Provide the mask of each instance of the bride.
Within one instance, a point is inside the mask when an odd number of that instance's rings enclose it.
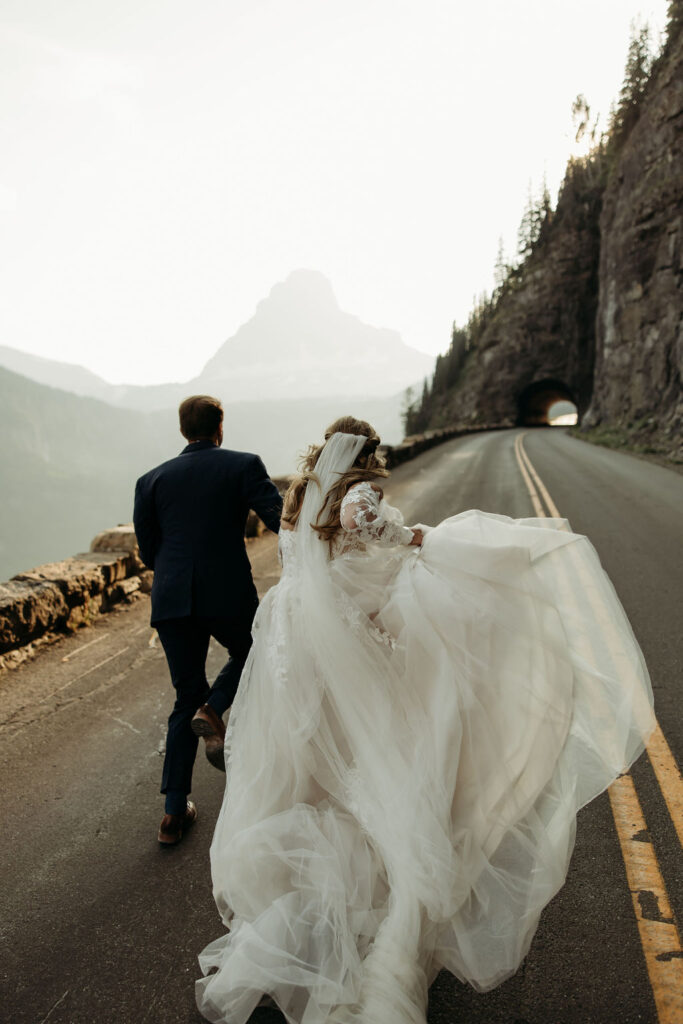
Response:
[[[231,714],[226,741],[226,792],[211,848],[214,895],[228,933],[210,944],[199,956],[204,978],[197,982],[197,1005],[208,1021],[244,1024],[265,995],[295,1024],[425,1024],[428,986],[442,968],[484,992],[514,973],[529,949],[542,909],[564,883],[574,842],[576,812],[634,762],[653,726],[652,693],[644,661],[620,604],[590,542],[557,519],[514,519],[473,510],[451,517],[434,528],[406,527],[399,512],[384,502],[378,481],[387,474],[377,448],[380,440],[368,423],[348,417],[331,424],[324,445],[312,447],[286,497],[280,543],[283,577],[265,596],[255,619],[253,645]]]

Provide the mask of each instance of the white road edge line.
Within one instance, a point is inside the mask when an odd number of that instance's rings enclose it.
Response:
[[[98,637],[80,646],[76,649],[62,658],[62,662],[67,662],[80,654],[85,650],[100,642],[109,636],[109,633],[104,633]]]
[[[73,685],[81,679],[100,668],[130,649],[130,645],[121,649],[94,666],[72,679],[65,683],[37,702],[40,705],[65,689]]]

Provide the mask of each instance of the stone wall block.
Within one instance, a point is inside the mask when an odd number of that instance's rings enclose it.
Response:
[[[127,575],[132,575],[143,571],[145,567],[140,557],[139,549],[132,522],[131,524],[120,524],[116,527],[101,532],[93,539],[90,549],[91,553],[112,553],[119,555],[125,553],[127,564]]]
[[[16,647],[25,645],[35,638],[50,630],[57,628],[67,620],[69,613],[69,607],[62,591],[55,583],[37,580],[27,581],[12,580],[0,586],[0,652],[4,652]]]
[[[138,544],[132,524],[121,524],[116,527],[100,532],[93,540],[90,547],[90,552],[120,552],[124,551],[133,554],[138,554]]]
[[[140,588],[138,573],[139,560],[126,532],[119,529],[99,536],[111,537],[113,533],[122,549],[107,549],[106,539],[101,551],[86,552],[58,562],[49,563],[18,574],[5,584],[0,585],[0,653],[26,646],[44,635],[72,631],[91,622],[102,609],[108,609]]]
[[[84,595],[85,599],[80,603],[71,608],[69,615],[65,623],[64,627],[67,632],[72,632],[81,627],[91,625],[102,609],[103,603],[103,594],[99,593],[93,596],[89,595]]]
[[[106,588],[102,597],[102,609],[106,611],[110,610],[115,605],[127,599],[140,590],[140,581],[139,577],[131,577],[117,581]]]
[[[154,574],[152,570],[144,570],[140,575],[140,591],[145,594],[150,593],[152,588]]]

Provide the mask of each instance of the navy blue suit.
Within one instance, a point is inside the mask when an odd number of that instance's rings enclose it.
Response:
[[[154,572],[151,623],[156,627],[166,655],[177,697],[169,722],[161,791],[166,794],[166,813],[184,813],[198,741],[189,724],[197,708],[206,702],[221,716],[232,703],[251,643],[251,627],[258,600],[243,537],[248,511],[252,508],[272,531],[279,531],[282,500],[258,455],[220,449],[210,440],[189,443],[181,454],[139,477],[135,492],[134,525],[142,559]],[[210,689],[206,678],[205,665],[211,635],[227,648],[231,656]]]

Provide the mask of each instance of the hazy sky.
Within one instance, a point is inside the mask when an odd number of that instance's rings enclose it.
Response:
[[[451,320],[465,321],[475,293],[490,289],[499,235],[512,251],[530,179],[537,189],[545,172],[554,199],[571,148],[571,102],[582,91],[604,122],[620,88],[632,19],[639,16],[659,31],[666,25],[666,0],[276,0],[0,0],[0,343],[87,366],[112,382],[148,383],[189,379],[246,318],[274,283],[299,266],[320,270],[330,278],[342,307],[375,325],[398,329],[408,343],[433,354],[448,347]]]

